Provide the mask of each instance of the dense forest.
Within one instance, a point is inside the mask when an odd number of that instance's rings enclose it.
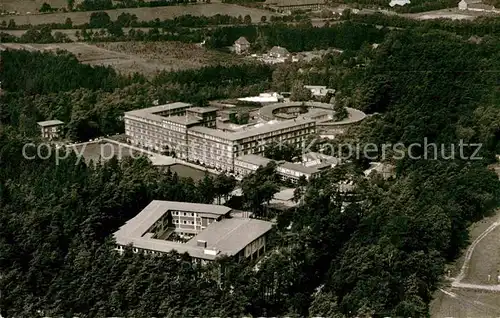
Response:
[[[73,316],[86,317],[131,316],[137,317],[236,316],[350,317],[357,316],[425,317],[434,291],[440,286],[445,264],[456,259],[468,242],[468,226],[492,212],[500,203],[500,183],[497,176],[485,168],[500,151],[500,106],[497,71],[499,60],[496,38],[472,44],[466,36],[425,28],[384,31],[376,39],[379,46],[374,48],[369,40],[356,44],[357,49],[329,55],[311,63],[289,63],[272,67],[258,66],[211,67],[196,71],[163,73],[150,82],[140,78],[124,78],[105,68],[82,68],[71,56],[7,51],[2,53],[2,81],[8,88],[0,98],[0,281],[2,315],[32,317],[40,309],[45,316]],[[337,142],[392,143],[434,142],[450,146],[462,139],[469,143],[481,143],[480,160],[446,159],[430,160],[396,159],[396,178],[385,180],[381,177],[363,178],[363,160],[340,166],[298,188],[297,199],[301,203],[296,210],[277,215],[277,225],[266,257],[256,266],[223,258],[209,267],[197,268],[183,256],[172,253],[161,258],[149,258],[131,253],[119,257],[114,251],[110,234],[153,199],[205,202],[227,195],[235,184],[224,176],[216,178],[206,177],[197,183],[174,174],[157,172],[146,159],[118,161],[114,160],[99,166],[87,165],[73,156],[56,166],[55,160],[27,160],[22,157],[22,144],[35,139],[34,122],[55,117],[66,121],[67,137],[77,140],[123,131],[119,118],[126,110],[149,106],[153,100],[205,102],[210,99],[254,94],[268,89],[289,90],[298,82],[329,86],[339,91],[345,102],[372,115],[355,130]],[[241,181],[243,193],[241,207],[254,211],[261,217],[269,217],[262,204],[278,190],[279,182],[272,163]],[[97,86],[77,87],[91,81],[101,73],[108,91]],[[69,75],[81,71],[77,79],[66,78],[52,62],[59,59]],[[354,188],[348,196],[338,187],[341,181],[354,181]],[[214,277],[213,272],[220,265],[223,269],[221,277]],[[19,78],[13,71],[14,67],[23,68]],[[306,39],[306,28],[302,36],[297,29],[297,39]],[[23,90],[28,83],[33,83],[29,92]],[[449,146],[443,153],[451,156]],[[41,84],[50,78],[50,86]]]

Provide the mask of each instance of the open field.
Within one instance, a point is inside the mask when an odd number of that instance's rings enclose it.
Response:
[[[67,6],[67,0],[0,0],[0,10],[12,11],[16,11],[21,14],[25,14],[27,12],[35,13],[39,9],[40,9],[43,3],[48,3],[51,7],[56,8],[62,8]]]
[[[131,157],[133,158],[148,157],[150,156],[146,153],[142,153],[124,144],[118,144],[110,142],[91,142],[70,146],[70,148],[80,156],[88,163],[92,160],[93,163],[103,162],[109,160],[114,156],[119,160]],[[180,177],[190,177],[196,182],[204,178],[206,172],[210,174],[208,175],[214,176],[214,174],[181,164],[176,163],[170,166],[169,167],[171,171],[176,173]]]
[[[417,13],[401,14],[401,16],[412,18],[419,20],[424,20],[444,18],[455,20],[472,20],[478,17],[483,16],[498,16],[498,14],[484,12],[466,11],[462,11],[457,8],[450,8],[446,9],[431,11]]]
[[[500,317],[500,293],[484,293],[465,290],[452,290],[452,291],[445,293],[438,291],[437,296],[431,306],[431,318],[495,318]]]
[[[467,290],[454,288],[443,288],[447,291],[436,291],[434,299],[430,306],[431,317],[441,318],[448,317],[452,317],[456,318],[463,317],[500,317],[500,293],[490,293],[482,291]],[[487,286],[492,286],[497,284],[497,278],[500,268],[500,227],[497,227],[482,239],[475,247],[470,259],[468,268],[462,281],[464,283],[479,284]],[[477,238],[499,219],[500,215],[500,209],[495,214],[480,221],[471,226],[470,231],[470,241],[472,242]],[[453,277],[457,276],[464,261],[464,255],[450,268],[450,275]],[[490,281],[488,281],[488,275],[490,275]]]
[[[500,250],[500,241],[498,240],[499,228],[497,228],[487,236],[479,242],[475,249],[470,261],[470,266],[469,271],[465,275],[463,282],[480,284],[484,283],[481,281],[471,281],[469,278],[469,273],[478,271],[482,272],[484,271],[477,266],[482,266],[487,267],[488,259],[480,259],[478,256],[482,254],[484,250],[491,250],[495,249]],[[477,238],[489,227],[500,218],[500,210],[497,210],[494,214],[483,219],[473,224],[469,229],[469,241],[472,242]],[[451,277],[456,277],[459,273],[464,261],[465,251],[464,251],[462,256],[453,264],[449,268]],[[495,236],[497,237],[497,241],[493,241]],[[490,239],[490,235],[492,239]]]
[[[470,265],[463,280],[464,283],[485,284],[498,284],[497,277],[500,273],[500,227],[498,227],[490,233],[479,242],[474,251],[470,260]],[[487,280],[489,276],[490,280]]]
[[[268,20],[274,13],[256,8],[250,8],[231,4],[215,3],[210,4],[205,4],[183,5],[162,7],[150,8],[134,8],[126,9],[106,10],[112,20],[116,20],[119,15],[124,12],[137,15],[138,20],[145,21],[153,20],[157,18],[161,20],[170,19],[183,15],[204,16],[212,16],[217,14],[235,16],[235,17],[249,15],[253,21],[260,21],[262,16],[267,16]],[[34,25],[48,23],[64,23],[66,18],[70,18],[74,24],[80,24],[87,23],[92,12],[73,12],[30,15],[6,16],[0,17],[0,21],[8,21],[12,18],[17,25],[24,24],[30,24]]]
[[[94,45],[83,43],[34,44],[26,44],[8,43],[0,44],[0,50],[7,48],[15,49],[38,50],[55,50],[59,49],[66,50],[72,53],[83,63],[91,65],[98,65],[111,66],[121,73],[130,74],[137,72],[141,73],[147,76],[152,76],[159,71],[166,70],[177,70],[198,68],[209,65],[224,64],[239,62],[240,58],[231,54],[214,51],[210,51],[193,44],[188,44],[176,42],[112,42],[108,43],[98,43]]]

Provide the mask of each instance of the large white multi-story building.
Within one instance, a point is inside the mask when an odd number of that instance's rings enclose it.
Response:
[[[125,130],[129,143],[158,151],[173,151],[178,157],[203,164],[223,170],[234,171],[234,161],[236,157],[251,154],[260,154],[264,152],[265,146],[271,143],[283,143],[300,145],[310,135],[316,132],[315,120],[310,118],[299,118],[281,121],[276,120],[245,128],[235,132],[215,129],[216,109],[208,107],[203,108],[195,107],[185,103],[174,103],[125,113]]]

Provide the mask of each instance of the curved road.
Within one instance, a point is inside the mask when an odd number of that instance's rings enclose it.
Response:
[[[500,225],[500,218],[495,222],[476,238],[466,251],[464,262],[461,268],[460,272],[456,278],[452,278],[453,281],[451,285],[452,288],[470,289],[494,292],[500,292],[500,284],[494,285],[487,285],[464,283],[461,282],[465,277],[467,271],[469,267],[470,260],[475,248],[481,240],[494,230]]]

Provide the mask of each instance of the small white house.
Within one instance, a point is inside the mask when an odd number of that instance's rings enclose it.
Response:
[[[234,49],[237,54],[241,54],[245,53],[249,50],[250,46],[250,42],[244,37],[241,37],[237,39],[234,44]]]
[[[56,139],[59,137],[60,130],[61,128],[64,124],[65,123],[61,121],[56,119],[55,120],[51,120],[39,122],[37,123],[40,128],[42,137],[49,140]]]
[[[275,58],[286,58],[290,56],[290,55],[289,51],[285,48],[278,46],[274,46],[268,53],[270,57]]]

